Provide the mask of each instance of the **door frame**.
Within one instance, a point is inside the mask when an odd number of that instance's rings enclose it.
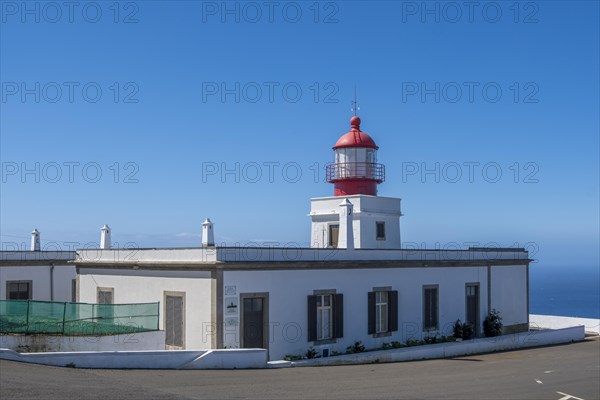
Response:
[[[187,327],[186,308],[186,292],[180,291],[163,291],[163,303],[162,307],[163,311],[163,330],[165,333],[165,350],[182,350],[186,349],[186,331]],[[166,300],[167,296],[174,297],[180,297],[182,300],[182,346],[167,345],[166,342],[167,315],[167,304]]]
[[[481,286],[479,282],[466,282],[465,285],[465,289],[464,293],[465,297],[465,322],[467,322],[469,310],[468,311],[467,290],[469,286],[477,287],[477,309],[475,313],[476,320],[474,326],[474,336],[477,337],[480,335],[481,329],[480,327],[481,323]]]
[[[239,328],[240,338],[239,342],[240,344],[240,348],[243,348],[244,342],[244,300],[251,298],[263,298],[263,307],[262,311],[263,323],[263,348],[267,350],[268,355],[270,338],[269,337],[269,292],[254,292],[252,293],[240,293],[240,330]]]

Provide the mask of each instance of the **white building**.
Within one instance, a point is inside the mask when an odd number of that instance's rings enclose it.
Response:
[[[360,118],[351,118],[352,129],[340,138],[335,147],[335,163],[327,167],[328,180],[335,185],[334,196],[311,199],[311,248],[239,248],[214,246],[213,223],[207,219],[202,226],[202,246],[197,248],[161,249],[125,249],[79,250],[75,261],[78,271],[78,301],[128,303],[161,301],[162,306],[161,329],[166,330],[166,348],[185,348],[262,347],[268,349],[270,359],[303,354],[311,347],[324,354],[346,351],[346,347],[360,341],[368,348],[380,347],[385,343],[441,335],[451,335],[454,322],[459,319],[473,324],[480,334],[483,320],[492,309],[498,310],[503,319],[505,332],[527,331],[529,302],[528,277],[529,256],[524,249],[409,250],[400,248],[400,199],[377,197],[377,185],[385,180],[385,166],[376,163],[377,147],[373,139],[360,130]]]
[[[77,297],[76,276],[76,268],[73,262],[76,257],[76,251],[50,250],[42,250],[40,232],[35,228],[31,234],[31,243],[29,251],[17,250],[8,250],[0,251],[0,299],[13,300],[27,300],[75,302]],[[106,224],[101,228],[100,244],[99,249],[111,249],[110,229]]]
[[[73,301],[76,297],[76,267],[71,263],[75,258],[75,251],[42,251],[40,243],[40,232],[35,229],[32,233],[30,251],[0,251],[0,299],[15,300]]]

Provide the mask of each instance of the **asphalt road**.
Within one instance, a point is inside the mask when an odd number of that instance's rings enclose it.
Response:
[[[177,371],[173,370],[88,370],[52,367],[5,361],[0,361],[0,400],[37,398],[52,399],[291,399],[377,399],[381,398],[432,399],[583,399],[587,400],[600,399],[600,339],[594,338],[575,344],[441,360],[348,366],[252,370]]]

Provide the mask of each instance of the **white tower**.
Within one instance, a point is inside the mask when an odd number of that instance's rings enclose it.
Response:
[[[214,246],[215,245],[214,238],[214,234],[213,225],[212,221],[208,218],[206,218],[206,219],[202,224],[202,247]]]
[[[327,181],[334,184],[334,196],[311,199],[311,207],[310,216],[312,220],[311,233],[311,246],[316,248],[337,247],[347,247],[347,234],[354,234],[354,249],[401,249],[400,226],[401,211],[399,198],[383,197],[377,195],[377,186],[385,180],[385,166],[376,162],[378,147],[373,139],[360,128],[361,119],[355,115],[350,120],[351,130],[340,137],[333,148],[335,157],[334,163],[328,164],[326,170]],[[352,217],[344,223],[340,204],[342,198],[352,203]],[[349,228],[344,231],[343,224]]]
[[[101,229],[100,248],[101,249],[110,249],[111,247],[111,231],[109,227],[105,224]]]
[[[340,208],[339,231],[339,235],[338,248],[345,248],[348,250],[354,250],[353,220],[353,205],[347,198],[343,198],[345,199],[339,204]]]
[[[33,251],[40,251],[40,232],[36,229],[35,228],[32,232],[31,237],[31,245],[30,250]]]

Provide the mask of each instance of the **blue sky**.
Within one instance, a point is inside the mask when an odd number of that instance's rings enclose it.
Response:
[[[403,198],[402,236],[406,244],[432,248],[471,243],[527,246],[541,263],[560,267],[599,266],[599,2],[480,2],[470,10],[461,2],[279,2],[267,7],[264,2],[137,1],[119,2],[81,2],[71,11],[60,2],[2,2],[0,74],[2,83],[0,155],[2,159],[1,230],[3,248],[27,241],[33,227],[42,231],[42,243],[54,242],[61,247],[98,241],[100,227],[107,222],[113,229],[113,241],[148,246],[197,246],[202,222],[207,215],[214,221],[217,241],[230,244],[266,241],[309,245],[309,198],[332,195],[333,187],[324,181],[324,165],[333,159],[332,144],[349,129],[350,105],[356,85],[363,129],[380,145],[379,162],[386,164],[386,182],[381,185],[379,195]]]

